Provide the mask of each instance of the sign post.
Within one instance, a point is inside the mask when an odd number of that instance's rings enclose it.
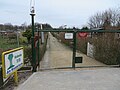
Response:
[[[18,75],[16,70],[14,73],[14,80],[16,84],[17,86],[18,84]]]
[[[6,78],[13,74],[14,74],[14,79],[17,85],[18,82],[18,79],[17,70],[21,68],[22,67],[24,63],[23,56],[24,56],[23,53],[23,47],[19,47],[21,48],[18,48],[4,52],[2,54],[2,62],[3,74],[3,78]]]

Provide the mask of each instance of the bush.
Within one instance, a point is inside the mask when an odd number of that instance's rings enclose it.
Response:
[[[30,46],[25,46],[24,49],[24,57],[26,58],[28,58],[26,57],[31,58],[32,54],[32,50]]]
[[[81,38],[77,37],[77,41],[76,39],[77,43],[76,44],[77,50],[78,50],[85,54],[87,54],[87,39],[85,38]]]
[[[30,46],[24,46],[24,62],[29,62],[30,61],[31,63],[32,57],[32,50]]]
[[[19,43],[22,44],[26,44],[27,43],[27,39],[25,37],[21,37],[20,39],[19,37]]]
[[[1,48],[0,50],[0,66],[2,63],[2,54],[3,50]]]
[[[108,35],[107,33],[106,35],[98,38],[94,40],[95,51],[94,55],[95,59],[100,61],[106,64],[111,65],[116,65],[117,64],[117,60],[116,62],[118,55],[120,55],[120,53],[119,49],[120,49],[119,45],[120,45],[118,41],[113,38],[112,38],[110,34]]]
[[[40,55],[40,60],[38,60],[38,47],[36,50],[36,61],[37,65],[39,62],[38,61],[42,60],[42,56],[43,57],[46,50],[47,38],[47,34],[45,34],[45,40],[44,44],[40,44],[39,48],[40,46],[40,52],[39,57]],[[32,50],[31,46],[25,46],[24,49],[24,57],[28,59],[24,59],[26,60],[29,59],[32,65]]]

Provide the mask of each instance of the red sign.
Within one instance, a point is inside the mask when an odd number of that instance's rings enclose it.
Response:
[[[84,32],[80,32],[79,34],[78,32],[79,37],[87,37],[88,33]]]

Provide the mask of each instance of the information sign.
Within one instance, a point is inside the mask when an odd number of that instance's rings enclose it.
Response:
[[[6,78],[22,67],[24,62],[23,59],[23,47],[21,47],[19,48],[7,51],[2,53],[2,60],[3,74],[4,78]]]
[[[73,33],[65,33],[65,39],[73,39]]]

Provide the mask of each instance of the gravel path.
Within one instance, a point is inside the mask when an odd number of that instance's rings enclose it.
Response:
[[[49,35],[47,45],[47,50],[43,58],[43,59],[40,64],[41,67],[39,68],[44,69],[58,68],[67,67],[72,67],[72,53],[73,55],[72,49],[68,47],[63,44],[61,44],[55,37],[54,38],[50,32]],[[78,53],[75,55],[80,56],[84,57],[83,58],[83,63],[79,64],[76,64],[76,67],[83,66],[103,66],[104,64],[98,61],[96,61],[96,60],[89,57],[84,54],[80,53],[76,52]]]

